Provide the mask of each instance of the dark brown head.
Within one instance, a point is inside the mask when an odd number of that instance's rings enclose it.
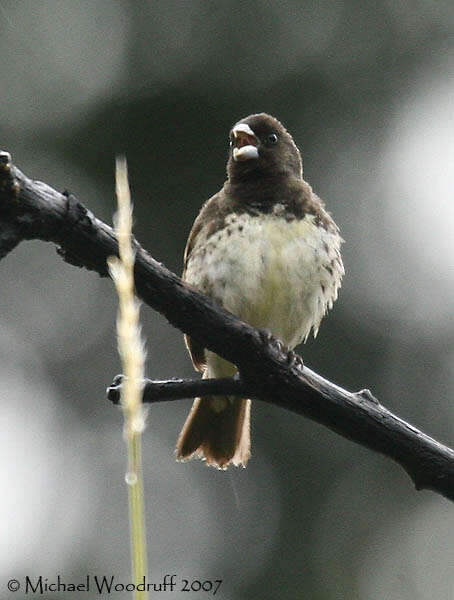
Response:
[[[300,153],[294,142],[292,137],[278,120],[264,112],[246,117],[235,124],[230,133],[230,148],[227,166],[227,172],[230,180],[235,180],[259,177],[288,176],[302,178],[302,163]]]

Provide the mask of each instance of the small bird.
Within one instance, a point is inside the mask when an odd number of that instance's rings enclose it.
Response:
[[[323,316],[336,300],[344,271],[340,250],[342,241],[336,224],[303,176],[301,155],[290,134],[276,118],[264,113],[251,115],[237,122],[230,131],[230,146],[227,167],[228,177],[221,190],[204,204],[192,227],[185,249],[183,279],[224,308],[256,328],[266,329],[292,349],[308,337],[311,330],[316,337]],[[195,400],[177,442],[176,459],[202,458],[210,466],[225,469],[231,464],[245,467],[250,457],[250,400],[227,396],[206,396]],[[186,335],[185,341],[194,366],[206,378],[230,377],[236,373],[236,367]]]

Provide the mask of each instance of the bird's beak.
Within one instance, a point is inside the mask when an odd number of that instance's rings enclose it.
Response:
[[[233,141],[233,159],[236,161],[244,161],[252,159],[257,159],[259,155],[258,152],[258,139],[250,127],[244,123],[239,123],[232,128]]]

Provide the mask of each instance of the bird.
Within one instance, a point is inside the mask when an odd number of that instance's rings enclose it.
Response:
[[[256,113],[239,120],[230,130],[226,180],[222,188],[203,205],[190,232],[184,254],[183,280],[253,327],[265,329],[291,349],[308,338],[311,330],[316,337],[322,318],[337,298],[344,271],[340,249],[342,241],[338,227],[320,199],[304,179],[301,154],[291,135],[278,119],[266,113]],[[231,465],[246,467],[251,454],[250,431],[251,400],[229,396],[207,396],[195,399],[177,441],[176,458],[181,461],[199,457],[209,466],[224,470]],[[195,368],[205,378],[231,377],[238,371],[235,366],[209,350],[196,340],[185,335],[186,345]]]

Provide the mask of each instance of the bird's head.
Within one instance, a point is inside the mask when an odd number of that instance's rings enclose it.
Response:
[[[253,176],[271,176],[286,175],[296,177],[302,177],[302,163],[300,153],[294,142],[292,137],[280,122],[275,118],[265,113],[259,113],[247,117],[237,122],[230,131],[230,146],[227,170],[230,179],[241,179]]]

